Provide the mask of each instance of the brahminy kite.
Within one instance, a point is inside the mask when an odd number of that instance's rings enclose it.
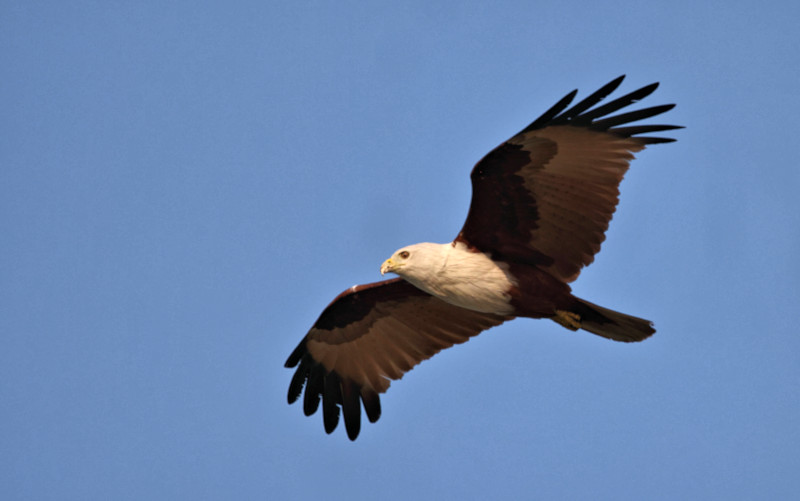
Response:
[[[578,90],[572,91],[523,130],[487,154],[471,171],[472,198],[465,224],[453,242],[443,244],[423,243],[402,247],[381,265],[380,273],[396,273],[398,278],[353,287],[341,293],[323,312],[285,363],[286,368],[297,368],[288,388],[288,403],[297,401],[305,388],[303,411],[310,417],[322,403],[324,428],[329,434],[337,427],[341,408],[348,437],[354,441],[360,430],[362,404],[370,423],[378,420],[381,413],[379,395],[416,365],[439,352],[515,317],[548,318],[573,331],[581,329],[615,341],[637,342],[656,332],[651,321],[610,310],[573,296],[569,285],[592,260],[600,247],[618,201],[618,187],[635,154],[650,144],[671,142],[675,139],[640,135],[682,128],[674,125],[628,125],[673,109],[673,103],[609,116],[654,92],[657,82],[594,108],[621,84],[624,74],[567,110]]]

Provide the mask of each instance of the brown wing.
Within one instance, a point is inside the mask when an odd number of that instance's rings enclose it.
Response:
[[[564,111],[577,93],[573,91],[521,132],[492,151],[475,166],[471,174],[473,193],[467,221],[456,239],[500,259],[539,266],[565,282],[575,281],[582,267],[591,263],[600,247],[618,201],[618,187],[635,153],[649,144],[675,141],[669,138],[633,136],[640,134],[670,130],[682,127],[667,125],[618,126],[655,116],[671,109],[674,105],[656,106],[611,117],[607,116],[649,95],[659,84],[654,83],[594,109],[588,110],[617,88],[625,76],[621,76],[568,110]]]
[[[360,431],[361,401],[371,423],[377,421],[380,415],[379,393],[387,391],[391,380],[399,379],[416,365],[443,349],[463,342],[489,328],[505,321],[506,317],[463,309],[449,304],[418,289],[400,278],[350,288],[339,295],[324,311],[306,336],[289,357],[285,367],[298,367],[289,386],[288,399],[290,405],[299,398],[305,384],[304,411],[307,416],[315,413],[322,399],[324,426],[328,434],[337,427],[341,405],[348,437],[354,441]]]

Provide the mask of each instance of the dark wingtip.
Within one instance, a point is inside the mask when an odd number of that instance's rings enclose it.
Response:
[[[336,373],[330,373],[325,377],[323,397],[323,421],[325,430],[327,434],[331,434],[337,426],[339,421],[340,411],[337,403],[341,401],[340,379]]]
[[[347,383],[343,381],[341,386],[342,394],[342,411],[344,418],[345,426],[348,437],[351,441],[355,440],[359,434],[360,430],[361,414],[361,408],[359,391],[356,385],[351,382]]]
[[[563,98],[537,119],[520,132],[524,133],[549,126],[572,125],[578,127],[586,127],[593,130],[617,133],[613,127],[648,118],[667,111],[673,108],[675,104],[656,106],[609,117],[609,115],[629,106],[643,99],[653,93],[659,86],[660,82],[654,82],[631,92],[602,105],[597,105],[617,89],[627,76],[623,74],[609,82],[567,110],[567,107],[577,94],[577,90],[573,91]],[[679,128],[675,126],[664,126],[665,130]],[[668,141],[653,141],[651,137],[646,139],[648,143]],[[621,137],[631,137],[620,130]]]
[[[373,423],[377,422],[381,414],[381,409],[380,398],[378,393],[370,390],[362,389],[361,398],[369,422]]]
[[[304,338],[297,346],[292,352],[287,359],[284,365],[285,368],[291,368],[295,367],[299,363],[303,356],[306,352],[306,338]]]
[[[306,387],[304,395],[303,409],[306,416],[311,416],[316,412],[319,406],[324,382],[324,370],[321,365],[314,363],[309,372],[306,383]]]
[[[590,108],[594,106],[616,90],[624,79],[625,74],[609,82],[593,93],[576,104],[571,108],[565,111],[557,117],[554,117],[554,124],[565,124],[579,116]]]
[[[654,92],[659,86],[661,82],[654,82],[641,88],[637,92],[637,99],[635,100],[640,100],[646,97]]]
[[[301,365],[295,372],[290,382],[287,398],[288,402],[290,405],[296,402],[302,393],[306,380],[307,372],[306,368]]]
[[[594,122],[589,126],[594,130],[601,130],[605,131],[617,126],[642,120],[664,113],[675,107],[674,103],[645,108],[605,118]]]
[[[522,133],[542,127],[557,116],[570,104],[577,94],[578,89],[574,89],[534,121],[521,131]]]
[[[360,388],[354,381],[344,380],[335,372],[329,372],[320,364],[314,361],[305,351],[299,361],[294,361],[293,365],[299,364],[290,382],[287,398],[289,404],[295,403],[302,395],[303,413],[307,416],[312,416],[322,406],[323,421],[325,432],[331,434],[337,427],[342,417],[348,437],[352,442],[359,436],[361,424],[361,408],[362,402],[369,422],[375,423],[381,416],[380,398],[378,393],[368,388]]]
[[[641,141],[644,144],[661,144],[675,142],[677,141],[677,139],[671,138],[655,137],[651,137],[637,136],[637,139]]]

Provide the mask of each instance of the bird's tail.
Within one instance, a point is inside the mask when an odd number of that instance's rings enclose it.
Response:
[[[575,302],[570,312],[578,315],[579,328],[600,336],[617,341],[628,342],[639,342],[654,334],[655,330],[651,321],[614,311],[594,304],[576,297]]]

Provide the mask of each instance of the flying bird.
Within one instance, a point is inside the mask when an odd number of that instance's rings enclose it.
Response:
[[[610,310],[573,296],[569,285],[592,260],[600,247],[618,201],[618,187],[635,154],[650,144],[671,142],[675,139],[643,135],[682,128],[674,125],[629,125],[673,109],[673,103],[609,116],[648,96],[659,86],[656,82],[598,107],[594,107],[621,84],[624,74],[568,109],[578,90],[572,91],[524,129],[488,153],[471,171],[472,196],[466,222],[452,243],[421,243],[401,248],[382,264],[380,274],[393,273],[400,277],[353,287],[343,292],[328,305],[285,363],[286,368],[297,368],[289,384],[288,403],[297,402],[304,390],[303,411],[309,417],[322,405],[324,428],[330,434],[338,425],[341,409],[348,438],[355,440],[360,430],[362,405],[370,423],[381,417],[380,394],[417,364],[492,327],[517,317],[548,318],[573,331],[581,329],[615,341],[637,342],[656,332],[651,321]]]

